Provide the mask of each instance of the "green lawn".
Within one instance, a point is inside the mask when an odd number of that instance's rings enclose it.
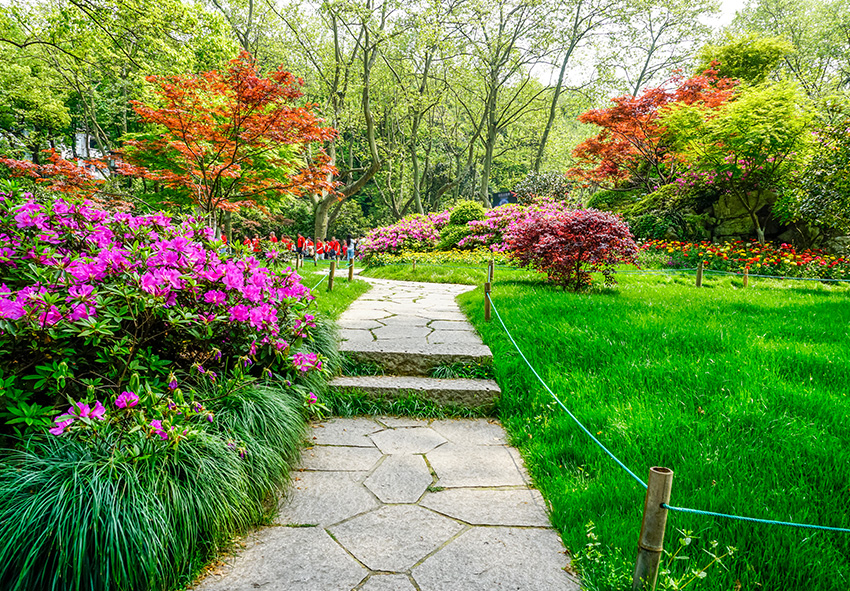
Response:
[[[526,355],[544,379],[594,434],[645,481],[650,466],[667,466],[675,471],[671,504],[770,519],[850,527],[850,406],[847,396],[850,377],[850,288],[805,282],[753,281],[745,291],[737,278],[708,276],[702,290],[693,287],[693,275],[622,275],[619,287],[582,294],[564,293],[518,271],[497,274],[492,299]],[[573,554],[582,554],[588,542],[585,525],[593,520],[604,559],[585,562],[584,582],[588,589],[622,589],[633,563],[645,491],[596,447],[554,403],[526,367],[496,320],[484,324],[481,287],[458,298],[494,355],[497,378],[504,392],[498,411],[513,441],[525,456],[531,473],[553,508],[553,521]],[[680,554],[691,559],[677,562],[679,570],[708,564],[709,541],[738,548],[738,553],[724,567],[711,567],[706,578],[687,587],[716,590],[845,590],[850,588],[850,534],[821,532],[670,513],[666,546],[675,549],[682,530],[692,530],[695,543]],[[478,283],[478,276],[467,270],[466,282]]]
[[[328,282],[327,276],[313,291],[315,298],[312,304],[321,313],[335,320],[352,302],[369,289],[369,284],[356,278],[349,283],[347,267],[336,272],[332,291],[327,292]],[[312,289],[322,278],[322,274],[314,270],[312,263],[306,264],[303,270],[299,269],[299,273],[302,277],[302,283]],[[325,267],[321,269],[321,273],[327,274],[328,269]]]

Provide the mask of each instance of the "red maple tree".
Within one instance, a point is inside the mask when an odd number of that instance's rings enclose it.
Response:
[[[45,164],[37,164],[29,160],[19,160],[0,156],[0,165],[5,166],[10,177],[17,178],[30,178],[52,190],[68,194],[76,195],[87,198],[93,198],[98,192],[105,181],[96,171],[102,171],[106,165],[98,160],[85,161],[83,166],[67,160],[59,153],[53,149],[42,150],[43,157],[39,160]]]
[[[125,142],[117,152],[116,173],[157,181],[205,213],[263,204],[269,199],[286,194],[299,195],[335,189],[331,178],[336,172],[320,144],[336,138],[336,131],[324,125],[313,104],[297,105],[303,81],[280,68],[263,77],[259,74],[252,56],[244,52],[230,63],[227,72],[211,71],[195,75],[146,78],[154,85],[161,104],[153,107],[134,100],[132,106],[142,121],[156,126],[154,131]]]
[[[737,81],[719,76],[716,70],[710,68],[700,75],[685,79],[678,73],[662,86],[644,90],[638,97],[624,96],[611,99],[613,106],[588,111],[579,116],[579,122],[601,126],[602,131],[578,145],[572,153],[580,164],[569,171],[570,176],[590,183],[630,181],[652,192],[660,186],[671,182],[675,176],[676,161],[665,138],[665,128],[660,124],[659,115],[662,109],[678,103],[689,105],[700,102],[714,110],[732,97]]]

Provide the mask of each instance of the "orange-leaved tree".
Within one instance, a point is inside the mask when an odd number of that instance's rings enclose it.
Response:
[[[659,119],[660,111],[675,104],[690,104],[700,103],[711,109],[719,107],[732,97],[737,81],[719,76],[716,70],[708,69],[703,74],[686,79],[678,73],[662,86],[643,90],[639,96],[625,96],[611,99],[612,106],[588,111],[579,116],[579,122],[600,126],[602,130],[595,136],[586,140],[577,146],[573,153],[579,165],[569,171],[571,176],[589,183],[616,183],[627,180],[633,185],[641,186],[650,192],[673,181],[676,175],[676,159],[670,148],[666,131]]]
[[[40,163],[27,160],[19,160],[0,156],[0,164],[6,169],[4,173],[13,178],[29,178],[53,191],[89,198],[96,198],[104,183],[103,175],[107,165],[99,160],[86,161],[83,166],[65,159],[60,153],[53,149],[45,149],[38,159]]]
[[[153,84],[160,104],[153,106],[133,101],[133,108],[142,121],[154,125],[153,130],[128,139],[117,152],[116,172],[158,182],[177,200],[196,206],[201,214],[214,214],[220,211],[235,211],[241,207],[261,205],[285,194],[296,196],[334,190],[333,177],[335,171],[321,145],[336,138],[336,130],[324,125],[313,104],[297,105],[303,82],[281,68],[261,77],[251,56],[244,52],[231,62],[226,72],[212,71],[186,76],[151,76],[146,79]]]

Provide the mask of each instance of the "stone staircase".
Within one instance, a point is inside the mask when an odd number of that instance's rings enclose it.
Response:
[[[356,363],[375,365],[385,373],[381,376],[343,376],[331,381],[331,387],[338,389],[358,390],[377,397],[395,397],[411,393],[439,404],[488,409],[493,407],[501,392],[495,381],[487,379],[440,379],[429,377],[434,367],[458,364],[492,364],[492,355],[456,304],[455,297],[473,286],[406,282],[368,278],[362,278],[372,284],[371,290],[359,298],[340,316],[340,350]]]

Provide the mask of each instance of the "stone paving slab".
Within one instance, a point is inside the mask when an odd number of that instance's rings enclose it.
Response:
[[[369,471],[376,465],[382,454],[376,448],[346,447],[315,447],[305,450],[302,456],[302,465],[304,469],[322,471]]]
[[[474,590],[505,590],[554,591],[575,590],[579,589],[578,583],[563,570],[564,552],[560,538],[554,530],[511,528],[471,528],[412,571],[421,591]]]
[[[381,426],[368,419],[353,418],[342,420],[330,420],[311,425],[308,434],[313,443],[320,445],[334,445],[358,447],[375,447],[369,435],[381,430]]]
[[[455,488],[427,494],[419,504],[437,512],[472,525],[497,525],[547,527],[549,523],[546,513],[544,500],[538,491],[526,489],[512,490],[502,490]]]
[[[316,525],[327,527],[379,507],[380,503],[370,491],[362,485],[368,472],[334,472],[303,471],[295,474],[291,488],[280,504],[280,512],[274,523],[286,525]]]
[[[356,561],[321,528],[269,527],[249,537],[247,548],[216,573],[208,576],[197,588],[206,591],[291,591],[349,591],[365,579],[370,572]]]
[[[465,446],[452,443],[448,443],[427,454],[427,459],[438,476],[437,486],[449,488],[454,487],[505,487],[526,485],[523,477],[510,454],[504,446]]]
[[[422,420],[394,417],[372,419],[335,419],[313,425],[310,433],[325,433],[323,441],[304,451],[304,469],[294,473],[293,486],[282,501],[277,527],[266,528],[248,537],[246,548],[226,561],[226,565],[194,587],[200,591],[246,591],[256,589],[288,591],[480,591],[504,590],[527,591],[579,591],[578,582],[564,570],[570,565],[559,536],[549,525],[545,504],[539,493],[528,485],[519,454],[507,445],[502,427],[494,420]],[[376,442],[377,447],[357,447],[363,438]]]

